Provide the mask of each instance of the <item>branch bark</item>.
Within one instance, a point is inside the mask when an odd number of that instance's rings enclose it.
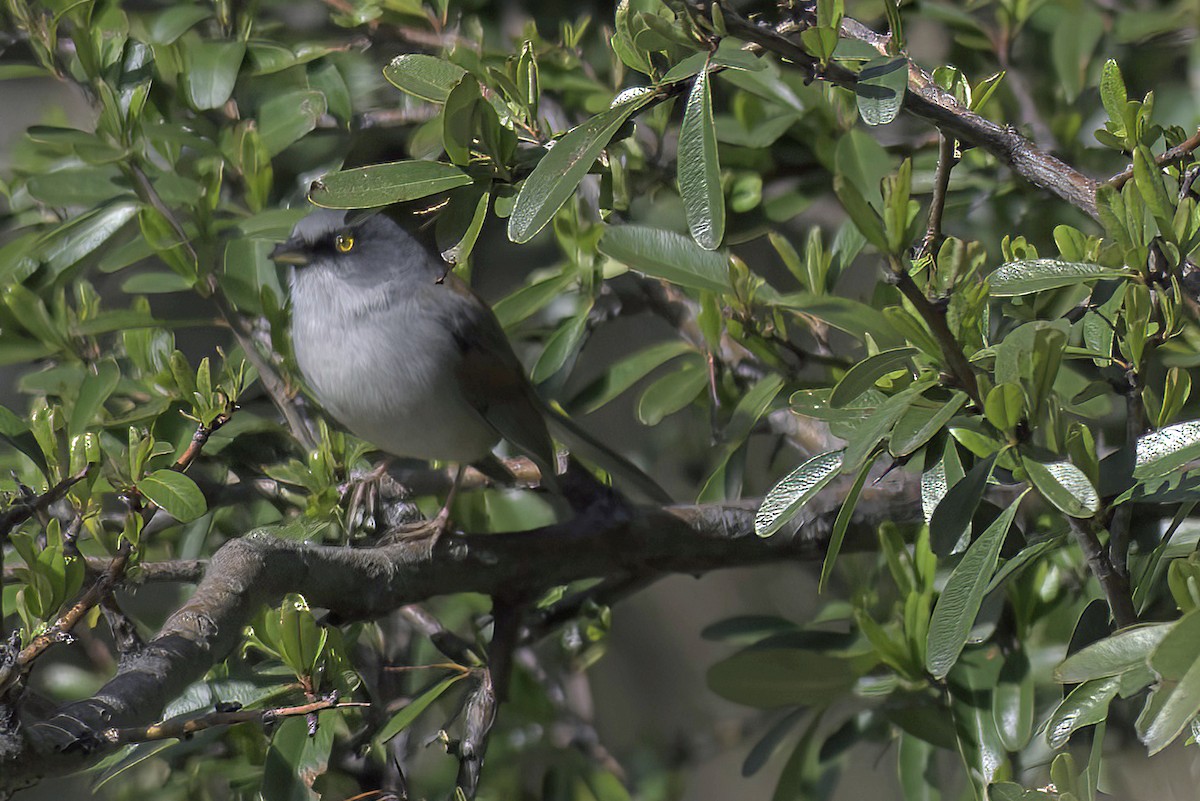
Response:
[[[101,734],[109,729],[145,726],[155,721],[166,704],[237,647],[243,627],[263,605],[276,603],[287,592],[302,592],[313,607],[329,609],[335,620],[368,619],[437,595],[468,592],[511,598],[516,587],[524,594],[590,577],[617,575],[698,574],[726,567],[820,559],[840,506],[840,492],[829,491],[809,504],[797,518],[795,531],[764,539],[754,535],[755,501],[657,509],[631,509],[612,499],[598,503],[576,519],[528,532],[482,535],[447,534],[430,551],[427,540],[405,540],[372,548],[354,549],[282,540],[260,530],[228,543],[213,556],[203,580],[187,603],[171,616],[144,649],[124,660],[116,675],[91,698],[66,705],[46,719],[21,721],[5,727],[0,709],[0,799],[47,776],[78,769],[110,747]],[[916,482],[886,482],[863,493],[850,530],[867,538],[881,521],[915,522],[920,507]]]

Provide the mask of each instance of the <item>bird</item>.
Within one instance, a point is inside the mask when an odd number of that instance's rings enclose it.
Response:
[[[291,340],[298,368],[317,401],[341,426],[389,455],[457,463],[459,468],[450,496],[434,524],[446,528],[451,500],[467,464],[494,465],[493,448],[504,439],[536,464],[545,487],[556,490],[558,457],[546,423],[550,421],[562,438],[579,446],[611,473],[626,478],[656,502],[670,504],[671,498],[653,480],[539,397],[493,311],[468,285],[391,218],[379,212],[364,217],[338,210],[318,208],[296,223],[290,237],[271,252],[271,259],[290,266]]]

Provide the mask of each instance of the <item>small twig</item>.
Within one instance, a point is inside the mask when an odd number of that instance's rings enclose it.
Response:
[[[942,224],[951,171],[959,160],[957,143],[954,137],[943,132],[939,133],[939,153],[937,167],[926,232],[918,256],[925,255],[936,257],[936,250],[942,238]]]
[[[1200,146],[1200,128],[1186,140],[1178,145],[1167,150],[1156,158],[1156,163],[1160,168],[1174,161],[1182,159]],[[1127,168],[1108,179],[1105,183],[1119,190],[1134,176],[1132,162]]]
[[[32,662],[53,645],[70,640],[70,632],[87,613],[120,581],[132,552],[132,547],[127,540],[109,564],[107,569],[76,602],[45,631],[36,637],[19,652],[13,665],[0,667],[0,698],[27,672]]]
[[[199,581],[203,576],[208,561],[200,559],[182,559],[154,562],[143,562],[138,564],[136,584],[173,582],[192,583]],[[101,557],[84,557],[88,571],[94,573],[101,573],[107,570],[111,560]],[[5,585],[15,583],[19,580],[17,572],[21,568],[13,567],[4,567],[0,582]]]
[[[981,409],[983,405],[974,370],[948,325],[944,311],[935,306],[917,285],[903,265],[893,262],[891,269],[898,289],[908,299],[931,330],[941,349],[944,357],[954,379],[977,407]]]
[[[1070,522],[1072,533],[1082,551],[1092,573],[1099,582],[1105,594],[1110,611],[1118,628],[1125,628],[1139,622],[1133,603],[1127,576],[1117,571],[1101,544],[1096,530],[1097,524],[1092,520],[1082,520],[1071,517]]]
[[[210,437],[230,420],[237,407],[233,404],[229,404],[229,411],[218,414],[209,426],[199,423],[188,446],[172,466],[173,471],[185,472],[195,459],[199,456]]]
[[[92,467],[90,463],[77,473],[64,479],[43,493],[32,498],[17,501],[0,513],[0,541],[6,540],[11,531],[34,515],[40,513],[65,496],[72,486],[86,478]]]
[[[166,721],[143,727],[109,728],[102,733],[103,741],[113,745],[175,738],[184,740],[199,731],[219,726],[225,726],[243,723],[259,723],[265,726],[281,718],[311,715],[329,709],[369,707],[368,703],[356,702],[339,703],[338,693],[334,692],[326,696],[301,705],[260,710],[215,711],[192,719]]]
[[[456,787],[468,801],[472,801],[476,794],[489,739],[496,716],[498,701],[494,690],[491,670],[479,670],[476,688],[467,696],[464,712],[464,735],[458,747],[459,768],[456,781]]]
[[[448,630],[425,608],[417,604],[402,606],[398,611],[413,627],[425,635],[439,652],[459,665],[472,666],[481,664],[482,660],[471,642]]]

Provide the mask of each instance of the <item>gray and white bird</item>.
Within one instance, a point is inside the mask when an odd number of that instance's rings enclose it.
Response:
[[[557,460],[546,422],[550,420],[570,446],[577,444],[610,472],[632,482],[656,501],[670,503],[670,498],[652,479],[540,400],[493,312],[468,286],[391,219],[379,213],[357,222],[348,221],[346,212],[320,209],[298,222],[289,240],[274,249],[270,258],[293,266],[290,278],[292,342],[298,365],[317,400],[340,424],[386,453],[398,456],[451,461],[463,465],[487,461],[502,438],[536,464],[547,486],[554,488]]]

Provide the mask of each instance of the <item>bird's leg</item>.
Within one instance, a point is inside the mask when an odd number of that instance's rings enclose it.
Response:
[[[444,505],[432,522],[433,528],[433,544],[436,544],[437,539],[449,528],[452,505],[457,495],[467,468],[467,464],[460,464],[457,468],[454,480],[448,492]]]

